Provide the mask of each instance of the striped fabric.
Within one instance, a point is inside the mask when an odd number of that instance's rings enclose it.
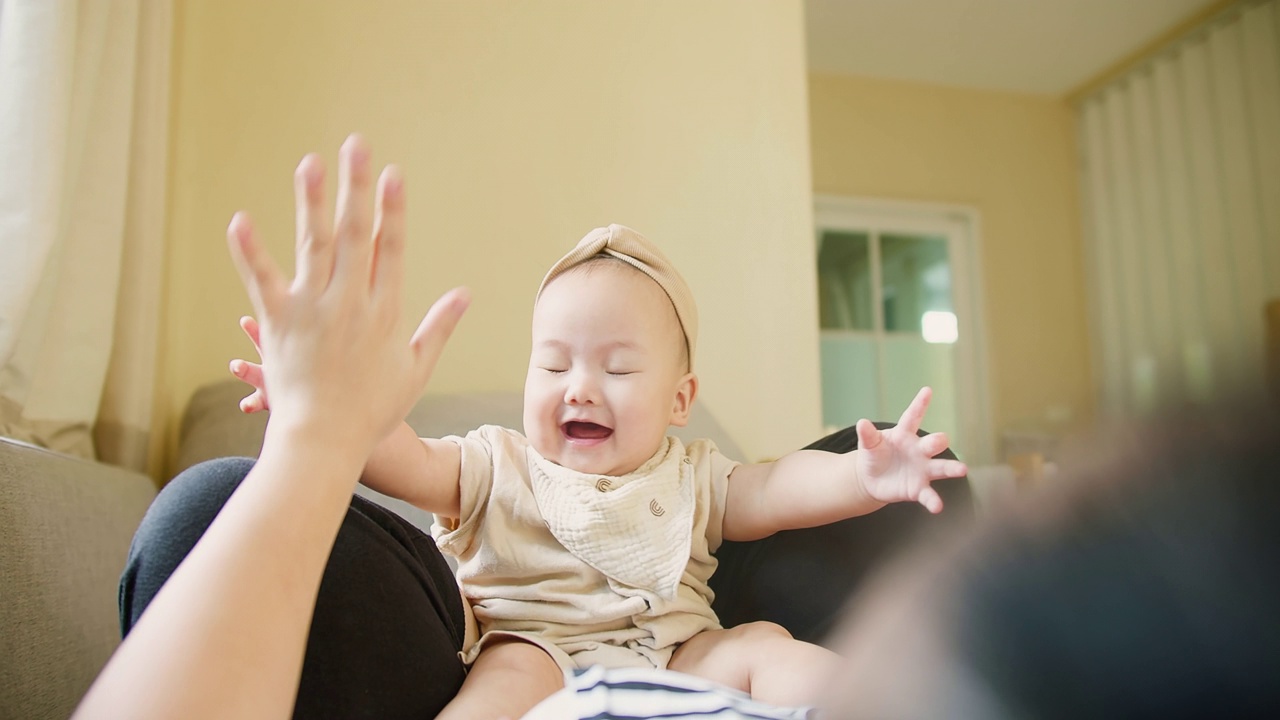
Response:
[[[747,694],[694,676],[667,670],[627,668],[609,669],[593,665],[566,678],[566,687],[545,700],[524,716],[524,720],[630,720],[672,718],[695,720],[804,720],[817,716],[810,708],[780,708],[752,700]]]

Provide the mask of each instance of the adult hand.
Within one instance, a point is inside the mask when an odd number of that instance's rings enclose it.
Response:
[[[404,415],[427,380],[445,342],[468,304],[465,290],[452,290],[435,303],[409,342],[397,338],[404,241],[404,191],[398,170],[387,167],[378,183],[376,209],[370,213],[369,150],[353,135],[342,148],[336,218],[330,231],[323,202],[323,172],[316,156],[305,157],[295,176],[298,215],[297,276],[288,284],[261,246],[246,215],[237,214],[228,231],[231,252],[258,316],[264,389],[271,395],[272,415],[261,456],[194,547],[169,578],[107,664],[77,710],[76,717],[185,718],[287,718],[293,710],[312,616],[326,563],[350,503],[351,491],[372,448]]]
[[[257,343],[262,359],[261,388],[271,399],[272,416],[267,432],[300,432],[322,443],[342,443],[366,455],[406,414],[421,393],[450,334],[470,301],[466,290],[458,287],[441,297],[428,312],[407,344],[398,336],[405,236],[405,197],[403,180],[398,169],[389,165],[378,178],[374,211],[370,214],[371,177],[368,148],[359,136],[351,135],[341,149],[336,213],[331,226],[326,217],[323,167],[317,155],[305,156],[295,174],[295,201],[297,213],[297,275],[289,284],[260,244],[248,215],[238,212],[227,229],[231,254],[259,319]]]

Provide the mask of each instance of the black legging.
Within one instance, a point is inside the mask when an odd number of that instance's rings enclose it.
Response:
[[[309,633],[295,713],[298,718],[432,718],[454,697],[465,676],[457,656],[463,637],[463,606],[452,572],[431,538],[411,523],[363,497],[354,495],[324,572]],[[749,543],[725,543],[716,554],[721,564],[711,582],[717,597],[714,607],[726,627],[755,620],[772,620],[790,629],[799,639],[821,641],[854,585],[890,546],[896,545],[929,515],[916,505],[900,504],[867,516],[808,530],[790,531]],[[156,498],[135,535],[120,586],[121,629],[126,635],[162,585],[181,562],[252,467],[251,458],[223,458],[191,467],[168,484]],[[948,506],[946,517],[963,518],[972,513],[966,483],[949,482],[936,485]],[[857,446],[852,429],[829,436],[808,447],[844,453]]]

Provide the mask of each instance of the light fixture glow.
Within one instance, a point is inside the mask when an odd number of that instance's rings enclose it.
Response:
[[[929,343],[942,344],[954,344],[958,338],[958,326],[957,319],[954,313],[943,311],[928,311],[923,313],[921,320],[922,335],[924,340]]]

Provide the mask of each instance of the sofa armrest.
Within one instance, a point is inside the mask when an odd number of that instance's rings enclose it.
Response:
[[[118,583],[133,533],[156,492],[149,477],[110,466],[71,457],[0,437],[0,629],[0,718],[67,718],[119,642]]]

